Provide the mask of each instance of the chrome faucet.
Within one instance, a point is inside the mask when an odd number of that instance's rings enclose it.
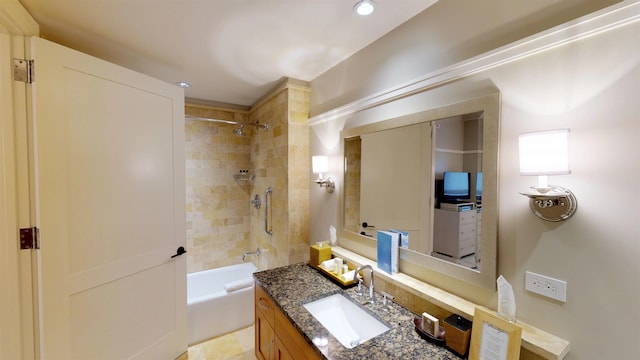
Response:
[[[374,285],[374,271],[371,265],[362,265],[364,266],[360,266],[355,270],[354,277],[354,281],[356,281],[360,282],[362,280],[358,279],[358,275],[361,270],[368,269],[370,270],[369,296],[369,300],[367,302],[372,304],[375,302]]]

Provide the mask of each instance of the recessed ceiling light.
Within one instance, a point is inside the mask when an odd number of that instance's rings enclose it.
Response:
[[[365,16],[371,14],[375,9],[375,5],[373,1],[371,0],[359,0],[354,6],[354,11],[359,15]]]
[[[190,86],[191,85],[187,82],[186,82],[181,81],[176,83],[177,85],[183,88],[189,88]]]

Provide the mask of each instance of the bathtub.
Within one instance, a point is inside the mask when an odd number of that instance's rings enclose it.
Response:
[[[234,265],[193,273],[187,275],[188,334],[189,345],[195,344],[211,338],[215,337],[250,326],[254,321],[254,295],[253,274],[257,269],[251,262]]]

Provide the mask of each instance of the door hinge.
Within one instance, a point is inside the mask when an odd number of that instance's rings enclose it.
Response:
[[[13,72],[14,80],[30,84],[34,82],[35,79],[34,60],[18,59],[13,59]]]
[[[31,228],[24,228],[20,229],[20,250],[29,249],[40,249],[40,245],[39,230],[36,226]]]

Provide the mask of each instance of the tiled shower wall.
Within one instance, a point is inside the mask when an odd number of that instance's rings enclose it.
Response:
[[[249,218],[250,214],[248,203],[251,185],[236,182],[232,176],[242,169],[250,170],[250,136],[240,137],[233,134],[234,125],[202,121],[186,120],[186,152],[187,244],[187,269],[188,273],[239,263],[244,252],[251,247],[250,238]],[[184,112],[189,115],[225,120],[246,121],[248,114],[242,111],[224,110],[187,104]]]
[[[286,83],[282,84],[248,111],[220,109],[203,106],[187,104],[185,110],[188,115],[234,121],[267,123],[270,129],[266,131],[258,128],[244,127],[249,136],[239,137],[233,134],[234,125],[187,120],[186,125],[187,240],[187,269],[188,273],[239,263],[244,252],[254,251],[258,247],[267,250],[260,257],[250,256],[246,261],[253,261],[260,270],[308,260],[309,228],[308,212],[309,208],[310,164],[308,123],[309,99],[309,86]],[[267,187],[273,188],[268,226],[274,232],[270,238],[264,231],[264,195]],[[237,183],[232,176],[243,168],[256,176],[253,182]],[[262,198],[263,208],[256,209],[248,203],[257,194]]]
[[[309,104],[309,87],[289,84],[260,102],[250,111],[251,121],[268,122],[271,127],[271,131],[256,134],[252,146],[252,162],[256,172],[255,192],[262,196],[268,187],[272,188],[271,206],[266,226],[274,232],[271,237],[264,232],[265,209],[258,211],[252,210],[256,216],[252,216],[251,227],[256,246],[267,250],[255,264],[261,269],[271,268],[308,260],[309,252],[309,221],[308,217],[309,205],[310,166],[308,120]]]
[[[288,205],[287,212],[289,216],[288,223],[288,238],[289,248],[287,265],[309,260],[309,194],[311,183],[311,160],[309,140],[309,128],[308,124],[310,105],[310,88],[306,86],[289,86],[288,91],[288,139],[289,143],[288,150]]]

